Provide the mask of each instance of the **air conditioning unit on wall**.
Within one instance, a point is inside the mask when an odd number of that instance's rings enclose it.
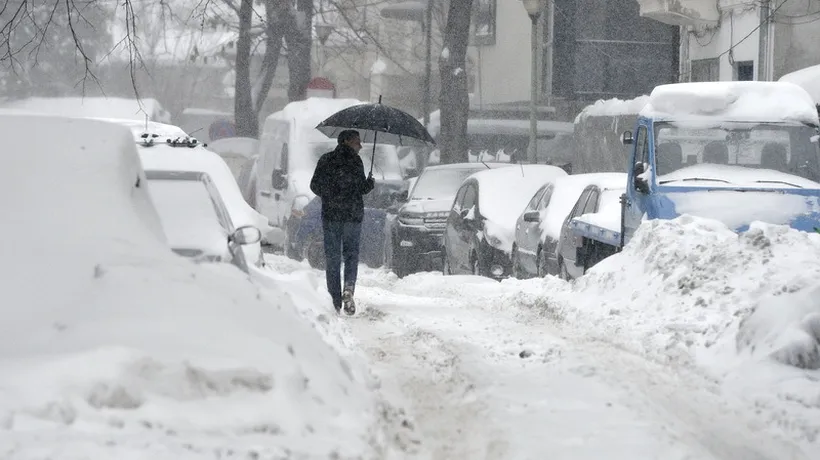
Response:
[[[638,0],[640,7],[640,16],[655,20],[669,25],[682,26],[713,25],[717,24],[720,18],[720,14],[717,8],[717,2],[714,0]]]

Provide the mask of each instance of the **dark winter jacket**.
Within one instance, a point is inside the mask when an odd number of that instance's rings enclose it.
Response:
[[[341,222],[362,222],[364,212],[363,195],[369,193],[374,187],[374,181],[365,177],[363,162],[357,153],[350,147],[339,144],[335,150],[322,155],[317,164],[310,186],[311,190],[322,199],[322,219],[326,221]]]

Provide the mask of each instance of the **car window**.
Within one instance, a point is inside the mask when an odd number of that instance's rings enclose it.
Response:
[[[465,193],[464,198],[464,202],[462,208],[465,209],[470,209],[476,205],[477,197],[477,188],[475,184],[468,184]]]
[[[289,148],[287,143],[283,143],[282,150],[281,152],[279,169],[287,173],[288,168],[288,164]]]
[[[455,207],[456,207],[460,209],[463,207],[464,198],[466,191],[467,187],[463,185],[458,191],[455,202]]]
[[[204,182],[193,180],[151,180],[148,189],[158,214],[169,245],[175,249],[201,249],[211,251],[222,251],[226,246],[227,231],[223,226],[216,206]]]
[[[587,189],[581,194],[572,211],[569,215],[568,220],[570,220],[575,217],[582,215],[582,212],[586,205],[589,197],[592,191],[591,189]]]
[[[546,188],[541,188],[535,193],[527,205],[526,208],[527,211],[538,209],[538,205],[540,202]]]
[[[593,213],[597,211],[598,201],[600,194],[598,190],[592,189],[589,194],[589,197],[582,211],[579,215],[581,215],[589,213]]]
[[[648,163],[648,153],[649,149],[648,134],[646,127],[640,126],[638,130],[636,144],[636,164],[641,163]]]
[[[538,205],[537,210],[543,210],[549,205],[554,188],[553,184],[550,183],[545,187],[544,192],[541,196]]]

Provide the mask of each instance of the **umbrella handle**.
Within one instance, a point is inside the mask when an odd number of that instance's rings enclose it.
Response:
[[[374,140],[371,158],[371,165],[369,175],[369,177],[372,177],[372,174],[374,163],[376,146],[377,138],[378,131],[374,131]]]

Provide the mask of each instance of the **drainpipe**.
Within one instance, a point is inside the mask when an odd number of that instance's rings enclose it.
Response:
[[[762,0],[760,8],[760,26],[758,30],[759,36],[758,64],[757,67],[757,80],[762,81],[769,81],[769,68],[771,64],[769,60],[770,24],[770,0]]]

